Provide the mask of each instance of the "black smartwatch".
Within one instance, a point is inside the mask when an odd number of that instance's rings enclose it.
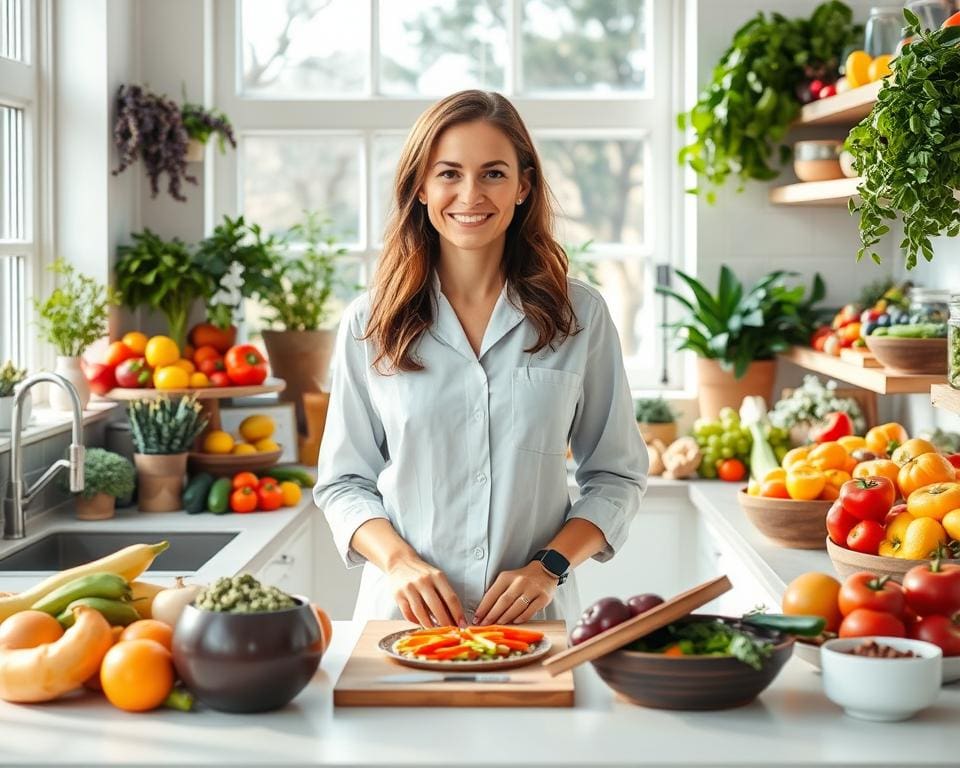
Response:
[[[551,574],[556,577],[558,586],[564,583],[567,578],[570,563],[564,556],[555,550],[549,549],[545,549],[537,552],[534,556],[532,561],[539,561],[544,568]]]

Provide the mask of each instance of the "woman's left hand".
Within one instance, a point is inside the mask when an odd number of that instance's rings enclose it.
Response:
[[[501,572],[483,597],[475,613],[474,624],[495,624],[524,623],[530,620],[534,614],[543,609],[551,603],[557,587],[557,579],[546,572],[539,562],[534,561],[520,569]]]

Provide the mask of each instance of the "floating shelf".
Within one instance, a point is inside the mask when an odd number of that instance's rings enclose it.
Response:
[[[884,81],[879,80],[874,82],[825,99],[814,101],[802,107],[800,117],[796,124],[805,126],[818,125],[844,125],[851,126],[862,120],[872,109]]]
[[[956,413],[960,413],[960,390],[955,389],[948,384],[942,383],[932,385],[930,389],[931,402],[933,406]]]
[[[942,386],[949,390],[943,375],[926,375],[900,374],[889,372],[883,368],[873,368],[861,367],[844,361],[838,357],[804,347],[794,347],[780,355],[781,358],[804,368],[879,394],[905,394],[928,393],[932,391],[932,387]],[[957,397],[957,407],[960,411],[960,393]]]
[[[840,205],[846,205],[848,200],[856,194],[857,188],[862,181],[862,177],[852,177],[825,181],[796,183],[772,188],[769,195],[770,201],[775,204],[784,205],[831,206]]]

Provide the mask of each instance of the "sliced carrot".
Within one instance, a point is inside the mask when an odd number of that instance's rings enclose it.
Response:
[[[503,638],[496,641],[498,645],[501,645],[513,650],[525,652],[530,650],[530,645],[526,642],[504,638]]]
[[[432,634],[440,635],[455,631],[459,628],[451,626],[442,626],[444,627],[424,628],[412,631],[407,635],[408,637]]]
[[[529,643],[536,643],[543,639],[543,633],[528,630],[512,629],[508,627],[501,628],[504,639],[516,640]]]
[[[418,655],[430,654],[442,648],[457,646],[461,643],[457,638],[443,638],[418,647],[413,651]]]
[[[455,645],[457,646],[442,648],[432,653],[433,658],[441,660],[451,659],[462,654],[467,654],[468,658],[475,658],[479,655],[474,649],[467,645]]]
[[[680,657],[685,655],[682,649],[679,644],[675,644],[665,649],[662,653],[666,656],[671,656]]]

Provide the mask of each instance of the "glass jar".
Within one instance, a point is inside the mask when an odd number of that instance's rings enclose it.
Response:
[[[884,54],[892,55],[901,39],[904,22],[902,8],[894,7],[871,7],[865,27],[865,38],[864,49],[872,58]]]
[[[937,31],[953,12],[949,0],[908,0],[904,6],[919,17],[923,29],[931,31]]]
[[[949,304],[948,339],[948,382],[954,388],[960,389],[960,295],[954,294],[951,298]]]
[[[911,323],[947,323],[950,312],[949,304],[952,299],[951,294],[947,290],[918,287],[912,287],[909,293],[910,304],[909,313]]]

